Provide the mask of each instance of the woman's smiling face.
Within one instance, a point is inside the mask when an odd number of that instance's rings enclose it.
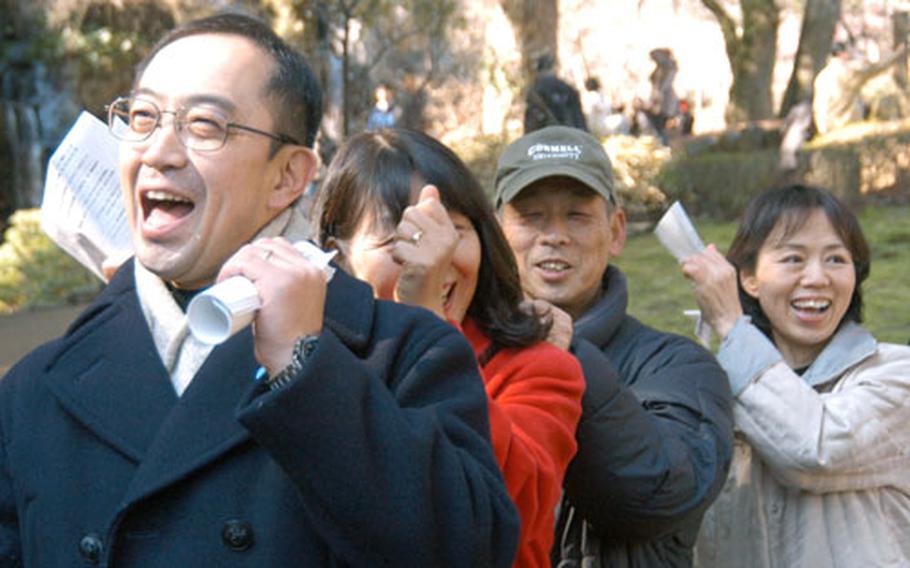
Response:
[[[760,249],[753,274],[742,271],[740,275],[743,290],[757,300],[772,326],[772,337],[787,363],[794,368],[805,367],[815,359],[836,331],[851,302],[856,283],[856,274],[851,254],[823,211],[816,208],[799,228],[788,235],[784,235],[784,224],[779,221]]]

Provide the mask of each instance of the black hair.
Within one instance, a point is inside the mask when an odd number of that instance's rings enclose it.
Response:
[[[552,321],[542,321],[539,315],[522,309],[523,295],[515,259],[495,217],[493,207],[479,183],[464,163],[445,145],[421,132],[393,127],[359,134],[346,141],[339,149],[328,168],[314,207],[314,216],[320,241],[324,244],[331,238],[346,240],[352,237],[360,221],[368,212],[390,231],[400,222],[404,210],[412,203],[414,176],[438,188],[443,205],[449,210],[460,213],[470,220],[479,237],[481,257],[476,290],[467,313],[493,344],[481,363],[502,347],[524,347],[545,338]]]
[[[235,35],[247,38],[269,55],[275,63],[275,69],[266,86],[266,95],[272,102],[271,109],[275,128],[280,129],[280,133],[290,137],[309,147],[313,147],[322,115],[322,97],[319,85],[304,56],[284,42],[265,22],[250,16],[233,12],[227,12],[187,22],[175,28],[159,40],[137,67],[134,89],[150,62],[164,47],[180,39],[196,35],[213,34]],[[273,140],[272,155],[276,152],[281,143]]]
[[[850,304],[841,321],[862,322],[863,303],[861,285],[870,273],[870,254],[867,242],[855,214],[833,194],[822,188],[807,185],[795,184],[765,191],[753,199],[745,210],[727,256],[728,260],[736,267],[738,273],[754,274],[759,252],[773,231],[779,226],[785,239],[801,228],[812,213],[818,210],[823,212],[851,255],[855,272],[855,285]],[[751,316],[753,323],[770,337],[771,325],[756,299],[744,292],[740,284],[739,297],[745,314]]]

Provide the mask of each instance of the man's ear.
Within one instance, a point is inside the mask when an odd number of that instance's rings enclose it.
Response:
[[[758,281],[754,274],[749,273],[744,270],[739,270],[739,276],[740,284],[742,288],[748,295],[757,300],[759,295],[759,290]]]
[[[610,216],[610,225],[611,239],[609,252],[611,257],[618,256],[622,251],[626,242],[627,234],[627,222],[623,208],[616,207]]]
[[[280,149],[277,155],[272,158],[275,167],[272,191],[268,202],[269,206],[275,209],[283,209],[291,204],[306,191],[309,185],[315,177],[319,160],[315,152],[309,148],[297,145],[286,145]]]

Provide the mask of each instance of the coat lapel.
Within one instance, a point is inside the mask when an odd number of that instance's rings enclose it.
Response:
[[[58,354],[47,366],[47,385],[64,407],[89,430],[132,460],[140,461],[157,433],[159,426],[178,400],[149,333],[132,286],[132,270],[121,270],[115,280],[71,327]]]
[[[249,437],[248,433],[235,417],[238,405],[251,388],[256,388],[254,376],[258,366],[253,356],[252,332],[247,328],[213,350],[160,428],[155,439],[142,462],[124,500],[127,504],[136,501],[161,488],[177,481],[191,472],[209,463]]]

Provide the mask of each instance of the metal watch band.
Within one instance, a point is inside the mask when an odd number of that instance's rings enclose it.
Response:
[[[295,344],[290,363],[278,373],[272,377],[266,378],[266,383],[270,390],[277,390],[287,385],[296,376],[301,372],[305,363],[317,346],[319,337],[315,335],[307,335],[298,339]]]

